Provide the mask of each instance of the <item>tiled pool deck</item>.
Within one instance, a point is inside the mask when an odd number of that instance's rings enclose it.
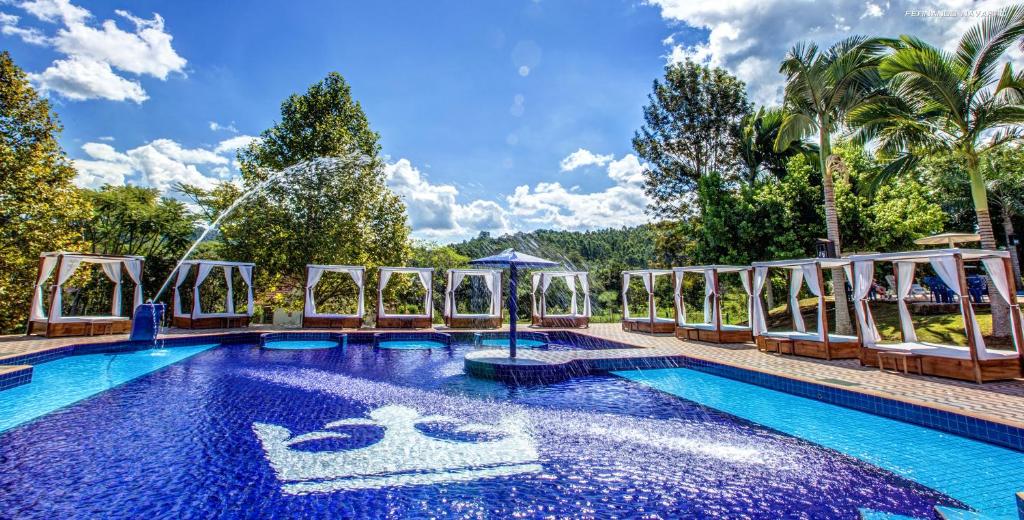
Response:
[[[1024,428],[1024,379],[980,385],[933,377],[896,374],[860,366],[857,360],[839,360],[829,361],[761,353],[751,345],[715,345],[679,340],[673,337],[624,332],[618,324],[596,324],[587,329],[572,329],[577,333],[642,349],[564,351],[521,351],[520,358],[541,363],[557,363],[568,358],[585,359],[600,365],[603,359],[628,357],[634,359],[685,358],[684,365],[701,365],[723,371],[731,367],[757,372],[759,378],[783,378],[820,387],[877,398],[883,398],[1005,425],[1018,429]],[[67,338],[28,337],[20,336],[0,336],[0,390],[27,380],[31,365],[68,353],[70,346],[125,341],[126,335]],[[297,332],[297,330],[254,325],[247,329],[191,331],[172,329],[161,339],[188,338],[227,333]],[[301,332],[340,332],[335,330],[306,329]],[[363,332],[381,332],[365,328]]]

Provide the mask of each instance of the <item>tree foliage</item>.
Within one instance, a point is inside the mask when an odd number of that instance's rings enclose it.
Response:
[[[86,247],[80,229],[89,215],[89,206],[72,183],[76,173],[56,140],[62,127],[46,100],[40,98],[30,85],[24,72],[14,64],[8,52],[0,52],[0,303],[0,332],[12,332],[24,326],[37,273],[40,252],[58,250],[79,250]]]

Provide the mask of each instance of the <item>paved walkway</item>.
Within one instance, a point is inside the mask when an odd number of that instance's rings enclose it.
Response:
[[[1024,379],[978,385],[972,383],[925,376],[895,374],[860,366],[858,360],[840,360],[828,361],[763,353],[750,345],[716,345],[678,340],[673,337],[624,332],[618,324],[596,324],[587,329],[575,329],[579,333],[647,349],[628,351],[630,356],[681,355],[733,366],[923,405],[1024,428]],[[55,349],[66,345],[126,340],[126,334],[80,338],[49,338],[17,336],[0,336],[0,364],[7,358]],[[162,338],[244,331],[255,332],[292,331],[298,330],[264,326],[254,326],[247,329],[191,331],[172,329]],[[583,351],[582,356],[601,355],[599,351]],[[524,348],[522,356],[531,356]],[[309,332],[322,330],[305,329]]]

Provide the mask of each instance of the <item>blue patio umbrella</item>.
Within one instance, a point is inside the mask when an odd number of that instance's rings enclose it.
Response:
[[[518,252],[510,248],[494,255],[469,261],[469,264],[478,266],[491,267],[509,268],[510,272],[508,294],[508,305],[510,316],[510,358],[516,358],[516,352],[517,304],[516,300],[518,277],[517,268],[538,268],[553,267],[559,265],[558,263],[530,255]]]

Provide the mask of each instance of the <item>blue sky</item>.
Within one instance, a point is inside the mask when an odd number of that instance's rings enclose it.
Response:
[[[79,168],[81,186],[125,182],[166,188],[176,180],[207,185],[236,176],[232,151],[275,122],[281,101],[336,70],[348,80],[382,141],[390,186],[406,199],[415,236],[447,243],[485,230],[497,233],[540,228],[584,229],[645,223],[642,162],[631,153],[630,138],[642,122],[642,109],[652,83],[669,61],[690,57],[728,68],[747,82],[755,102],[777,102],[782,84],[777,65],[786,49],[798,39],[813,38],[825,44],[854,32],[913,32],[943,43],[969,20],[913,16],[901,2],[810,2],[799,0],[688,2],[684,0],[584,2],[580,1],[236,2],[69,2],[65,0],[0,0],[0,43],[53,101],[65,127],[62,143]],[[998,2],[937,1],[929,4],[941,8],[995,6]]]

